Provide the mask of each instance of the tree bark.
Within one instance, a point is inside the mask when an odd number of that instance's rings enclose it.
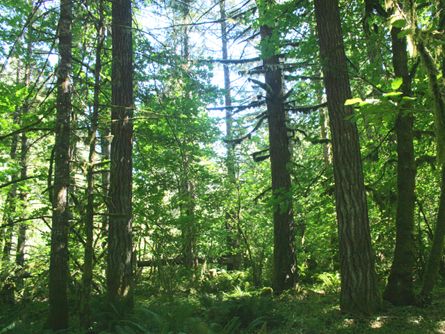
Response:
[[[435,65],[431,56],[421,41],[417,45],[418,52],[427,71],[430,87],[434,102],[435,123],[438,151],[438,155],[442,170],[441,181],[440,199],[439,204],[436,224],[434,230],[434,237],[423,278],[422,288],[417,300],[422,304],[430,303],[432,299],[432,293],[438,274],[441,260],[443,255],[445,231],[445,140],[443,135],[445,130],[445,100],[440,92],[444,89],[439,82]],[[445,70],[443,67],[442,74],[445,74]],[[445,19],[441,21],[445,23]]]
[[[105,35],[104,34],[103,1],[99,0],[98,5],[99,19],[96,26],[97,40],[95,55],[94,84],[93,109],[91,117],[91,127],[89,133],[89,151],[87,175],[87,200],[85,220],[85,235],[84,264],[82,282],[83,287],[81,308],[80,313],[80,317],[81,323],[84,328],[88,328],[91,324],[91,309],[90,305],[93,276],[93,265],[94,251],[93,247],[94,229],[94,202],[95,198],[94,191],[94,172],[96,161],[96,151],[98,124],[100,108],[101,69],[102,65],[101,59]]]
[[[286,120],[286,114],[284,106],[283,79],[278,54],[270,54],[273,32],[274,27],[264,25],[260,27],[262,56],[265,74],[265,83],[268,88],[266,98],[269,134],[269,145],[272,181],[274,241],[272,283],[274,293],[279,294],[285,290],[293,288],[296,282],[296,256],[294,247],[295,233],[295,226],[293,214],[290,170],[290,154]],[[269,0],[266,6],[275,6],[275,1]],[[260,16],[268,14],[260,11]]]
[[[59,33],[59,63],[57,77],[57,105],[54,156],[53,210],[52,219],[50,265],[49,280],[49,326],[53,331],[63,330],[68,327],[68,307],[67,288],[69,276],[68,257],[69,210],[68,195],[70,180],[70,125],[72,108],[71,103],[71,86],[70,75],[72,68],[72,2],[68,0],[61,0],[60,4]]]
[[[25,222],[19,224],[17,241],[16,256],[16,263],[18,271],[18,276],[16,280],[16,290],[21,290],[23,287],[23,277],[25,262],[25,250],[27,226]],[[25,180],[28,176],[28,142],[26,130],[21,136],[20,163],[20,178]],[[24,82],[26,87],[30,88],[31,70],[31,66],[30,61],[32,53],[32,43],[29,28],[27,34],[27,51]],[[22,208],[21,213],[23,219],[23,213],[26,203],[28,195],[27,190],[20,189],[19,197]],[[27,114],[30,110],[29,101],[25,101],[23,108],[23,114]]]
[[[241,267],[242,255],[239,249],[240,245],[240,239],[237,228],[238,220],[237,213],[234,208],[227,208],[226,219],[227,245],[230,260],[227,264],[227,270],[239,270]],[[230,189],[234,189],[236,185],[235,160],[235,151],[233,143],[227,142],[226,164],[227,174]],[[222,60],[228,60],[228,47],[227,26],[226,17],[225,0],[219,1],[220,7],[221,29],[222,55]],[[225,106],[228,107],[232,106],[230,71],[228,64],[223,64],[224,78],[224,98]],[[232,111],[230,108],[226,108],[225,122],[226,128],[226,137],[229,142],[233,137],[232,128],[233,124]]]
[[[397,138],[397,154],[398,158],[397,169],[397,191],[396,236],[396,242],[393,261],[387,285],[385,289],[383,297],[387,300],[396,305],[409,305],[415,303],[413,280],[416,258],[416,249],[414,233],[415,183],[416,169],[413,140],[413,129],[414,117],[409,103],[404,103],[398,114],[395,127]],[[392,58],[395,76],[404,80],[401,89],[404,96],[411,96],[411,80],[408,67],[408,58],[406,41],[405,37],[399,38],[400,29],[394,27],[391,29],[392,47]]]
[[[345,101],[351,97],[346,57],[343,43],[338,0],[315,0],[315,11],[320,48],[320,52],[327,98],[333,148],[333,159],[335,186],[336,209],[339,231],[341,284],[340,305],[342,312],[368,314],[376,311],[380,304],[380,297],[378,291],[371,244],[367,204],[357,128],[354,122],[350,120],[353,112],[352,108],[345,106]]]
[[[184,144],[178,141],[178,145],[180,145],[181,155],[181,163],[182,171],[180,188],[181,201],[182,235],[182,251],[184,258],[185,267],[189,269],[193,274],[192,276],[195,277],[193,270],[198,266],[196,250],[197,236],[197,230],[195,210],[196,205],[195,184],[191,174],[191,167],[190,163],[192,159],[186,148],[187,143]],[[182,35],[182,48],[181,55],[185,64],[184,69],[188,71],[189,67],[190,53],[189,36],[190,24],[189,20],[190,8],[190,4],[193,0],[184,0],[181,4],[180,9],[183,24]],[[191,96],[189,91],[185,91],[186,98],[190,98]]]
[[[112,108],[111,133],[112,137],[109,200],[109,216],[107,274],[107,291],[110,304],[120,312],[130,311],[133,306],[133,277],[132,254],[132,169],[133,103],[133,62],[132,39],[132,12],[130,0],[115,0],[112,5]]]

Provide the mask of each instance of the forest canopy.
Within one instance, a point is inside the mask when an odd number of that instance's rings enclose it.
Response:
[[[445,0],[242,0],[161,0],[157,1],[127,0],[5,0],[0,3],[0,323],[0,333],[369,333],[373,332],[440,333],[445,331],[444,279],[445,188]]]

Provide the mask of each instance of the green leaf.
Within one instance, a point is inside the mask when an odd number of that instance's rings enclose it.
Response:
[[[394,91],[395,92],[391,92],[383,94],[384,97],[393,97],[403,95],[403,93],[402,92]]]
[[[397,36],[398,36],[399,39],[403,39],[403,38],[408,36],[409,35],[413,35],[413,29],[411,29],[406,27],[404,28],[399,32]]]
[[[391,88],[395,91],[399,89],[403,83],[403,79],[404,78],[398,77],[394,79],[391,84]]]
[[[402,29],[403,28],[407,25],[406,19],[400,18],[395,17],[391,19],[391,22],[390,22],[393,27]]]
[[[346,106],[354,105],[360,103],[361,103],[364,101],[360,98],[353,98],[351,99],[347,99],[344,104]]]

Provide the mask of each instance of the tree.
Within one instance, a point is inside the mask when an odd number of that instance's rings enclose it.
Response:
[[[275,39],[278,33],[271,20],[270,11],[276,5],[273,0],[257,1],[259,9],[261,25],[260,29],[261,39],[261,56],[263,60],[263,65],[265,80],[267,114],[269,133],[269,146],[272,182],[272,193],[274,233],[274,243],[272,285],[275,293],[278,294],[295,286],[296,279],[296,257],[294,247],[295,230],[292,203],[290,169],[290,155],[288,133],[286,123],[286,112],[284,106],[284,87],[278,51],[279,47],[275,43]]]
[[[181,228],[182,236],[182,252],[186,268],[192,271],[197,266],[197,223],[195,211],[196,205],[195,184],[192,178],[192,162],[193,158],[187,148],[189,143],[181,142],[178,138],[177,143],[179,147],[181,158],[181,169],[180,182],[179,186],[181,219],[182,224]],[[183,26],[181,30],[181,56],[184,62],[184,71],[183,75],[189,75],[190,63],[190,44],[189,40],[190,24],[190,7],[193,0],[185,0],[179,5],[179,9]],[[187,88],[182,93],[185,100],[191,100],[191,93]],[[183,113],[185,115],[190,114],[193,110],[186,110],[190,108],[186,104]]]
[[[17,194],[18,184],[14,182],[17,181],[18,177],[17,173],[14,173],[11,178],[13,183],[7,195],[5,208],[4,209],[4,220],[7,226],[5,228],[3,237],[4,241],[1,260],[2,266],[2,280],[5,280],[5,284],[0,292],[1,299],[8,304],[14,304],[14,286],[11,275],[8,272],[11,268],[10,258],[11,254],[14,229],[14,217],[17,206]],[[11,142],[10,153],[10,160],[15,161],[17,157],[17,151],[19,138],[19,134],[14,134]],[[20,114],[18,107],[14,113],[14,120],[18,123]],[[21,77],[17,74],[17,82]]]
[[[58,35],[59,39],[59,65],[57,71],[57,106],[54,153],[53,211],[52,216],[51,243],[49,283],[49,326],[54,331],[66,329],[68,325],[68,304],[67,289],[69,276],[68,259],[68,240],[70,215],[69,211],[68,196],[70,181],[70,137],[71,129],[70,125],[72,109],[71,102],[71,89],[72,85],[70,76],[72,65],[72,2],[68,0],[61,0]]]
[[[413,133],[414,117],[412,107],[409,99],[412,94],[412,75],[409,70],[406,36],[401,37],[402,30],[395,26],[391,26],[392,58],[396,86],[400,83],[401,91],[408,100],[402,100],[395,123],[395,130],[397,138],[397,192],[396,215],[396,243],[391,270],[383,297],[394,304],[399,305],[407,305],[415,303],[413,282],[416,258],[416,248],[414,234],[415,184],[416,169],[413,140]],[[367,0],[366,5],[367,19],[370,19],[373,12],[377,13],[385,19],[389,19],[389,14],[377,1]],[[393,4],[393,15],[400,16],[400,5]],[[378,60],[373,57],[369,60],[375,64]],[[378,75],[381,75],[381,68],[377,65]],[[370,51],[375,53],[376,45]],[[369,26],[365,31],[369,32]]]
[[[434,231],[434,236],[423,277],[422,288],[419,297],[419,302],[424,305],[431,302],[433,289],[438,275],[440,262],[443,254],[445,233],[445,139],[444,135],[445,123],[445,100],[442,94],[443,86],[438,79],[438,73],[437,68],[431,55],[425,46],[422,40],[416,42],[419,54],[426,69],[429,82],[430,90],[432,95],[435,118],[435,127],[437,146],[437,153],[440,164],[441,172],[440,196],[437,214],[437,219]],[[442,29],[445,25],[445,20],[442,16]],[[442,75],[445,74],[445,66],[442,70]]]
[[[395,126],[397,141],[397,193],[396,232],[396,242],[393,261],[387,285],[383,296],[387,300],[397,305],[406,305],[413,304],[415,300],[413,282],[416,258],[416,248],[414,236],[415,181],[416,171],[413,138],[414,115],[409,102],[402,104],[398,113]],[[412,96],[411,87],[411,77],[408,66],[408,58],[406,37],[399,37],[401,29],[393,26],[391,30],[392,52],[392,59],[396,80],[402,80],[401,90],[404,96],[408,97]]]
[[[371,245],[367,205],[357,127],[351,119],[354,110],[349,106],[345,106],[345,102],[351,97],[346,57],[343,42],[338,1],[324,0],[315,0],[315,11],[320,50],[320,55],[325,85],[332,138],[336,207],[339,232],[341,285],[340,304],[341,310],[345,312],[370,314],[379,307],[380,299],[378,292]]]
[[[16,290],[21,290],[23,287],[23,279],[25,263],[25,249],[26,243],[27,225],[23,222],[18,226],[18,231],[16,253],[16,258],[15,260],[17,267]],[[28,163],[29,151],[28,136],[26,132],[22,132],[20,140],[20,178],[25,180],[28,176]],[[26,36],[26,52],[25,63],[24,84],[26,88],[30,89],[31,79],[31,58],[33,45],[29,27]],[[28,196],[26,187],[22,187],[19,193],[19,197],[21,209],[21,217],[24,217],[24,213]],[[30,112],[30,101],[28,99],[24,101],[23,110],[24,116]],[[23,124],[22,119],[21,122]]]
[[[130,310],[133,305],[132,215],[132,155],[133,115],[134,104],[133,95],[132,9],[130,0],[117,0],[112,3],[112,79],[111,135],[112,137],[110,157],[111,161],[108,206],[109,221],[108,238],[107,279],[107,290],[109,302],[120,311]]]
[[[230,187],[232,191],[236,184],[235,159],[235,145],[231,142],[233,135],[233,118],[231,108],[232,104],[231,89],[230,70],[228,64],[223,64],[224,78],[224,104],[227,108],[225,118],[227,145],[226,162],[227,176]],[[239,249],[240,245],[238,233],[239,217],[238,217],[235,209],[229,207],[226,217],[226,221],[228,256],[227,270],[239,270],[241,267],[242,255]],[[226,2],[222,0],[220,2],[221,31],[222,53],[222,60],[228,60],[228,41],[226,7]]]
[[[94,175],[96,162],[96,155],[97,135],[99,123],[100,103],[101,76],[102,64],[102,55],[104,44],[105,35],[104,18],[104,8],[103,1],[99,0],[98,6],[99,18],[96,27],[97,38],[95,54],[94,82],[93,103],[93,109],[91,117],[91,125],[89,133],[89,146],[87,176],[87,199],[85,221],[85,237],[84,264],[82,281],[83,285],[81,311],[81,321],[84,327],[87,328],[91,325],[91,313],[90,306],[91,292],[93,280],[94,240],[94,216],[95,210],[94,203],[95,199],[94,188]]]

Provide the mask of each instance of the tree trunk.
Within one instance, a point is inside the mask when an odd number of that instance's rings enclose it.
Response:
[[[27,227],[26,223],[23,222],[19,224],[17,240],[16,257],[15,261],[17,266],[16,291],[23,289],[23,277],[25,262],[25,251],[26,237]],[[21,170],[20,177],[24,180],[27,176],[27,158],[28,152],[27,135],[24,131],[21,136],[21,153],[20,158]],[[21,205],[24,209],[27,199],[28,195],[26,190],[20,190],[19,198]],[[27,104],[24,109],[24,113],[27,113],[29,110]],[[29,79],[28,82],[29,85]]]
[[[182,174],[180,188],[181,202],[180,209],[182,229],[181,231],[182,235],[182,252],[184,259],[184,264],[186,268],[192,271],[196,268],[197,264],[196,245],[197,236],[195,210],[195,190],[193,181],[190,178],[190,168],[188,160],[187,153],[182,153]]]
[[[440,199],[436,225],[434,231],[434,236],[426,267],[424,273],[421,291],[418,297],[419,304],[427,304],[431,303],[433,289],[436,282],[444,247],[445,227],[445,165],[442,164],[440,195]]]
[[[291,181],[289,169],[290,161],[290,153],[286,122],[286,113],[284,107],[283,81],[278,54],[270,54],[272,39],[273,27],[264,25],[260,27],[262,56],[265,75],[265,83],[267,87],[267,97],[266,95],[269,135],[269,147],[271,167],[273,202],[274,242],[273,261],[272,284],[275,293],[279,294],[285,290],[293,288],[296,282],[296,256],[294,247],[295,233],[295,227],[292,204]],[[275,5],[274,1],[268,1],[269,6]],[[260,12],[260,16],[268,14]]]
[[[104,164],[104,169],[101,174],[101,180],[102,194],[105,203],[108,208],[109,204],[109,195],[110,173],[110,153],[111,147],[110,142],[111,134],[109,128],[103,129],[99,129],[100,138],[101,154],[101,162],[103,166]],[[101,236],[105,238],[102,242],[102,247],[105,248],[107,243],[107,239],[109,220],[109,216],[105,214],[106,215],[102,215],[101,224]]]
[[[14,283],[12,279],[12,272],[11,253],[13,241],[14,227],[14,221],[17,205],[17,192],[18,184],[14,182],[7,194],[4,210],[4,219],[6,226],[4,230],[2,255],[1,259],[2,271],[0,277],[3,286],[0,292],[0,300],[7,304],[13,304],[15,300],[14,291]],[[18,133],[12,137],[10,152],[10,158],[12,162],[15,162],[17,157],[17,151],[19,135]],[[19,122],[20,116],[19,108],[17,108],[13,117],[15,123]],[[12,175],[12,181],[18,180],[18,176],[15,171]],[[19,79],[19,74],[17,76]]]
[[[131,310],[133,306],[133,278],[132,255],[132,169],[133,103],[133,62],[132,39],[132,13],[130,0],[115,0],[112,4],[112,109],[111,134],[113,138],[111,145],[111,161],[109,199],[109,216],[107,274],[107,289],[109,302],[120,312]]]
[[[53,203],[49,282],[49,327],[55,331],[62,330],[68,328],[68,307],[67,288],[69,276],[68,259],[68,244],[69,222],[68,188],[70,181],[70,121],[72,109],[71,102],[71,89],[70,75],[72,67],[72,33],[71,29],[72,21],[72,2],[68,0],[61,0],[60,5],[59,34],[59,59],[57,87],[57,107],[55,137]]]
[[[441,93],[443,89],[439,82],[435,65],[431,56],[420,41],[417,46],[418,52],[427,71],[430,87],[434,102],[435,119],[435,123],[438,151],[438,156],[441,166],[442,171],[440,200],[439,205],[436,224],[434,230],[434,237],[423,278],[422,288],[418,298],[420,303],[425,304],[431,302],[432,292],[436,281],[441,259],[443,255],[445,231],[445,139],[444,135],[445,129],[445,101]],[[442,22],[445,24],[445,18]],[[444,75],[445,69],[442,69]]]
[[[237,228],[238,220],[237,214],[235,208],[228,208],[226,215],[227,246],[229,259],[227,266],[227,270],[239,270],[241,267],[242,255],[239,249],[240,245],[240,239]],[[227,145],[226,166],[229,185],[232,190],[236,187],[235,158],[235,153],[234,146],[230,141]],[[221,31],[222,51],[222,60],[228,60],[228,45],[226,15],[225,0],[221,0],[220,3]],[[230,107],[232,104],[231,91],[230,72],[228,64],[223,64],[224,78],[224,101],[226,107]],[[226,133],[227,141],[233,139],[232,129],[233,123],[231,108],[227,108],[225,117]]]
[[[93,265],[94,251],[93,247],[94,227],[94,172],[96,161],[96,151],[98,124],[100,108],[101,69],[102,65],[101,60],[102,52],[104,41],[104,36],[103,1],[99,1],[98,7],[99,15],[99,20],[97,24],[97,39],[95,59],[93,109],[91,117],[91,127],[89,133],[89,153],[87,175],[87,200],[85,220],[85,234],[86,236],[84,254],[84,264],[82,281],[83,287],[82,300],[80,314],[80,319],[83,327],[88,328],[91,324],[91,315],[90,304],[93,276]]]
[[[383,296],[387,300],[396,305],[409,305],[414,303],[415,299],[413,283],[413,278],[416,260],[416,248],[414,234],[415,183],[416,168],[415,161],[413,139],[413,129],[414,117],[409,103],[405,103],[402,107],[398,114],[395,127],[397,138],[397,154],[398,158],[397,169],[397,191],[396,236],[396,242],[393,261],[387,285]],[[411,80],[408,68],[408,56],[406,48],[406,37],[399,38],[400,29],[393,27],[391,30],[393,57],[393,62],[395,77],[404,79],[401,89],[405,97],[411,95]]]
[[[195,185],[191,175],[190,157],[187,149],[180,148],[182,151],[181,155],[182,161],[182,166],[181,189],[180,191],[182,199],[181,211],[182,221],[182,236],[183,242],[182,247],[182,251],[186,268],[192,271],[196,268],[197,264],[196,244],[197,240],[197,231],[195,209]],[[190,6],[191,0],[184,0],[181,4],[181,11],[183,27],[182,32],[182,49],[181,56],[186,63],[184,69],[188,70],[189,66],[190,50],[189,39],[190,21],[189,23]],[[191,98],[190,92],[186,91],[185,94],[187,94],[186,98]],[[178,141],[178,145],[182,146],[183,144]]]
[[[344,106],[345,101],[351,97],[346,58],[343,42],[338,4],[338,0],[315,0],[315,10],[319,40],[321,60],[327,97],[329,115],[333,148],[333,159],[335,186],[336,207],[339,230],[341,287],[340,304],[342,312],[368,314],[373,312],[379,307],[380,297],[378,292],[370,236],[367,204],[359,145],[358,131],[354,122],[349,119],[353,112],[352,108]]]
[[[19,225],[17,241],[16,256],[17,273],[18,273],[16,281],[16,290],[21,290],[23,287],[23,277],[25,261],[25,248],[27,227],[26,223],[21,222]],[[20,175],[20,179],[26,179],[28,175],[28,144],[27,133],[23,132],[21,135],[20,167],[21,168]],[[27,58],[25,68],[25,76],[24,81],[26,87],[30,88],[31,70],[31,66],[30,61],[32,53],[32,43],[29,28],[27,34]],[[26,205],[28,194],[26,190],[21,189],[19,194],[20,204],[22,207],[21,213],[23,218],[23,212]],[[29,101],[24,101],[23,112],[24,115],[28,114],[30,110]]]
[[[5,201],[4,216],[5,225],[7,225],[4,232],[3,248],[2,255],[2,261],[5,263],[9,263],[11,248],[12,250],[12,242],[14,227],[14,214],[16,210],[17,194],[17,183],[13,183],[8,193]],[[15,134],[12,139],[10,151],[10,161],[15,162],[17,155],[17,150],[18,144],[19,134]],[[15,122],[18,122],[19,116],[18,118],[19,113],[16,110],[14,117]],[[16,181],[18,177],[17,172],[12,175],[12,181]]]

